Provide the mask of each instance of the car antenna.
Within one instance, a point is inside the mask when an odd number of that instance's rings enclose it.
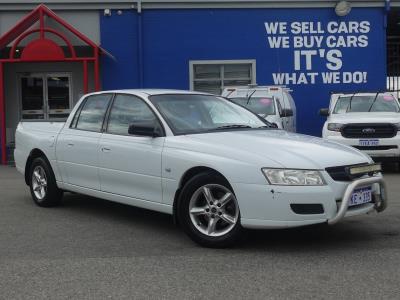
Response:
[[[370,112],[377,99],[377,98],[380,93],[381,92],[377,92],[375,97],[371,105],[368,110],[368,112]]]

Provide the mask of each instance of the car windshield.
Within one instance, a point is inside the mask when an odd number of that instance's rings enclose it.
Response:
[[[163,116],[175,134],[184,134],[197,133],[222,130],[235,130],[244,128],[248,129],[257,128],[265,128],[270,127],[269,123],[260,119],[259,117],[248,110],[238,105],[220,97],[209,95],[183,94],[169,94],[167,95],[155,95],[150,97],[151,102],[156,106],[159,111]]]
[[[343,96],[338,99],[333,112],[334,114],[338,114],[352,112],[399,112],[399,105],[395,97],[389,94],[376,94],[372,95],[363,95]]]
[[[246,97],[240,97],[236,98],[231,98],[230,100],[247,108],[253,112],[260,115],[275,115],[275,106],[274,101],[272,98],[268,97],[252,97],[249,99]]]

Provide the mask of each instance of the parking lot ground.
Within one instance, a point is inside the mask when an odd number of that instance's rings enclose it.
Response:
[[[174,225],[170,216],[75,194],[66,194],[64,204],[56,208],[40,208],[35,206],[21,175],[12,167],[4,166],[0,168],[0,299],[143,299],[194,299],[210,298],[245,299],[399,299],[400,283],[400,174],[390,170],[384,174],[388,184],[390,203],[388,210],[381,214],[372,214],[349,219],[333,227],[318,226],[288,230],[260,231],[248,231],[243,242],[233,249],[217,250],[201,248],[194,244]]]

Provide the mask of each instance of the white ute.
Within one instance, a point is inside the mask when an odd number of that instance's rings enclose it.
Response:
[[[378,92],[376,93],[364,93],[332,94],[329,107],[328,109],[321,109],[320,114],[328,117],[323,127],[322,136],[326,139],[334,141],[357,148],[370,156],[376,161],[391,161],[400,162],[400,106],[397,98],[392,92]]]
[[[383,178],[377,165],[366,155],[355,149],[314,137],[295,134],[271,127],[269,123],[244,108],[221,97],[203,93],[168,90],[115,90],[86,95],[78,102],[65,123],[35,122],[21,122],[17,127],[15,157],[17,169],[24,175],[34,201],[38,206],[53,206],[59,204],[64,192],[74,192],[170,214],[195,242],[208,247],[226,247],[235,242],[244,228],[284,228],[323,223],[334,224],[347,217],[385,210],[387,203]]]
[[[246,87],[228,87],[223,90],[222,96],[232,101],[245,107],[271,123],[276,125],[277,128],[292,132],[296,132],[296,108],[295,103],[289,89],[284,86],[264,86],[250,85]]]

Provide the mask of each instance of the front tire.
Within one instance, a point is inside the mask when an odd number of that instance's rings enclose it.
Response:
[[[48,162],[42,157],[37,157],[32,163],[30,170],[30,190],[33,201],[39,206],[44,207],[50,207],[59,205],[62,199],[63,193],[57,186],[55,176]]]
[[[181,225],[186,234],[194,241],[204,247],[217,248],[223,248],[231,246],[238,240],[241,235],[242,229],[240,222],[240,213],[237,200],[229,184],[224,178],[213,173],[205,172],[195,176],[186,183],[182,190],[178,204],[178,218]]]

